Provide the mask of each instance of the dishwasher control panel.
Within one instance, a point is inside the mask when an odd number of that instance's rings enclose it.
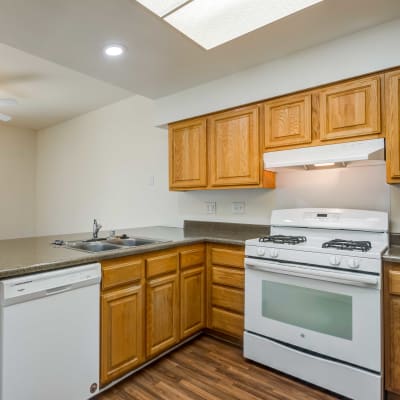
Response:
[[[33,298],[53,295],[93,284],[100,283],[101,277],[101,267],[99,263],[91,264],[52,271],[8,279],[0,281],[0,305],[5,306],[34,299]]]

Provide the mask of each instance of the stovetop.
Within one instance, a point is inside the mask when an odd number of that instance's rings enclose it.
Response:
[[[327,248],[340,250],[368,252],[372,249],[371,241],[363,240],[359,240],[341,239],[337,238],[324,242],[322,238],[319,241],[322,243],[320,248]],[[286,245],[296,245],[307,242],[307,236],[280,235],[271,235],[269,236],[261,237],[257,240],[261,243],[266,243]],[[318,247],[318,238],[313,238],[315,248]],[[307,245],[302,247],[308,247]]]
[[[284,244],[297,244],[306,242],[307,240],[305,236],[298,236],[278,235],[269,235],[271,236],[267,236],[259,238],[259,242],[268,242]]]

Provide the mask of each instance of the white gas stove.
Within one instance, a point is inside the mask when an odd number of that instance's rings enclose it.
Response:
[[[381,257],[388,245],[388,214],[383,212],[337,209],[293,209],[272,211],[270,236],[246,241],[245,278],[245,319],[244,356],[354,399],[375,400],[382,399],[381,305]]]

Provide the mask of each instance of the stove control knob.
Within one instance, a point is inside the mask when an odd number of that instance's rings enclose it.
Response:
[[[261,247],[258,247],[257,250],[257,255],[260,256],[264,256],[265,254],[265,248]]]
[[[339,256],[333,255],[332,255],[329,260],[330,265],[336,266],[340,265],[340,263],[341,261]]]
[[[348,266],[353,269],[358,269],[360,267],[360,263],[359,259],[355,258],[350,258],[348,261]]]
[[[279,254],[277,249],[270,249],[269,252],[270,257],[273,258],[277,258]]]

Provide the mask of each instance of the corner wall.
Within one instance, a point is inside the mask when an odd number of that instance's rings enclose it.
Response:
[[[154,225],[175,225],[177,218],[177,194],[168,192],[168,165],[167,136],[163,130],[151,126],[153,111],[153,101],[140,96],[134,96],[38,132],[37,183],[37,234],[41,235],[61,233],[86,232],[91,230],[93,218],[97,218],[105,230],[110,229]]]

